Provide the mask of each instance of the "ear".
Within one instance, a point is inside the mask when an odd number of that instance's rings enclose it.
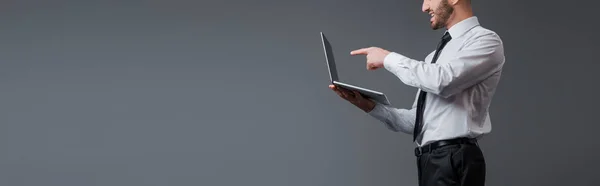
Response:
[[[457,4],[461,1],[464,1],[462,0],[446,0],[449,2],[447,3],[453,6]]]

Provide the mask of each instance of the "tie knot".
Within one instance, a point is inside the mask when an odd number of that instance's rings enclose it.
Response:
[[[446,32],[442,37],[442,41],[445,42],[447,42],[451,40],[452,38],[449,33],[450,32]]]

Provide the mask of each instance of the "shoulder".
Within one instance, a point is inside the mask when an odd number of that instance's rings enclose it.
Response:
[[[465,40],[465,44],[471,44],[485,42],[490,43],[488,42],[495,43],[501,47],[503,44],[502,40],[498,33],[490,29],[486,28],[482,26],[477,26],[475,27],[474,27],[465,34],[466,38]]]
[[[476,53],[480,55],[489,57],[493,61],[500,63],[504,63],[504,49],[503,42],[499,35],[496,32],[481,26],[476,26],[468,31],[465,35],[465,40],[463,41],[463,45],[462,50],[467,51],[472,54]]]

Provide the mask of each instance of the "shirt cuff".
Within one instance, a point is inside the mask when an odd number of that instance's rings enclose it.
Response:
[[[384,59],[383,64],[384,68],[392,72],[396,71],[395,68],[402,67],[400,68],[404,68],[408,67],[406,63],[407,60],[409,60],[409,58],[405,56],[394,52],[390,52]]]
[[[368,113],[369,115],[382,121],[388,120],[387,119],[387,114],[385,106],[380,103],[376,102],[375,102],[376,104],[374,108],[369,112]]]
[[[378,120],[384,123],[387,128],[393,131],[399,132],[400,130],[392,120],[390,110],[388,110],[389,108],[384,105],[377,103],[373,110],[372,109],[369,113],[369,115]]]
[[[384,59],[383,65],[385,69],[399,78],[404,84],[415,87],[419,87],[415,81],[415,74],[413,73],[415,64],[416,61],[403,55],[394,52],[390,52]]]

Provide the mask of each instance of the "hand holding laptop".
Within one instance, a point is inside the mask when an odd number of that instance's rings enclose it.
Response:
[[[371,100],[363,97],[358,91],[354,90],[350,90],[335,86],[336,85],[329,85],[329,88],[333,90],[335,92],[342,98],[346,100],[362,110],[366,112],[370,112],[375,106],[375,103]]]
[[[368,48],[364,48],[352,51],[350,55],[366,55],[367,61],[367,70],[375,70],[379,68],[383,67],[383,62],[385,58],[390,52],[384,49],[376,47],[370,47]]]
[[[341,97],[359,108],[365,112],[369,112],[375,107],[375,103],[371,100],[363,97],[358,91],[354,90],[350,90],[334,86],[336,85],[329,85],[329,87]],[[379,68],[383,67],[383,62],[385,58],[390,52],[386,50],[376,47],[369,47],[351,51],[351,55],[366,55],[367,61],[367,70],[375,70]]]
[[[329,75],[330,88],[334,90],[339,95],[365,111],[370,111],[374,106],[375,102],[387,105],[391,104],[386,95],[380,92],[344,82],[340,81],[338,74],[331,44],[322,32],[320,34],[325,56],[325,60],[327,64]],[[367,54],[367,58],[369,59],[368,68],[375,69],[383,65],[383,60],[388,52],[378,48],[373,47],[356,51],[354,55],[363,54]]]

